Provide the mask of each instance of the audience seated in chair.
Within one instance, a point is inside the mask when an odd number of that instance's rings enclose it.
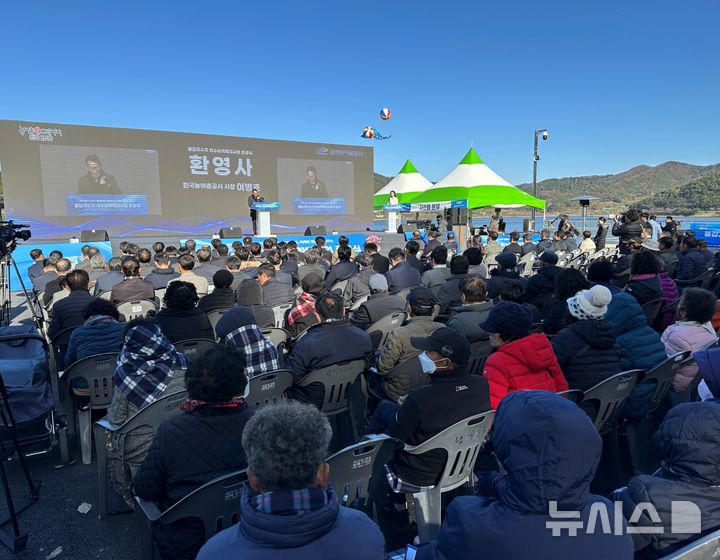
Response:
[[[366,298],[370,295],[369,280],[376,272],[372,269],[370,261],[366,254],[362,253],[355,258],[355,262],[358,264],[360,271],[349,279],[347,284],[343,292],[344,303],[346,308],[350,308],[358,302],[362,298]]]
[[[538,256],[533,265],[537,272],[527,280],[526,302],[535,306],[539,311],[541,316],[545,316],[549,311],[553,304],[554,283],[557,276],[561,269],[557,266],[558,258],[557,254],[551,251],[544,251]]]
[[[337,250],[338,259],[336,264],[331,267],[325,279],[325,285],[326,289],[331,289],[336,283],[344,280],[348,280],[359,272],[358,265],[351,260],[352,249],[347,245],[340,245]]]
[[[195,286],[197,295],[202,296],[206,295],[208,292],[209,283],[207,279],[194,273],[195,261],[194,257],[189,254],[184,254],[179,257],[177,262],[180,274],[178,278],[170,280],[167,285],[168,289],[173,283],[180,281],[191,283]]]
[[[212,325],[204,312],[196,307],[199,298],[193,284],[182,280],[177,280],[169,283],[164,296],[164,307],[156,314],[156,319],[166,337],[173,343],[193,339],[214,339],[214,333]]]
[[[418,254],[420,250],[420,246],[418,242],[414,240],[411,240],[406,243],[405,249],[406,259],[407,263],[414,268],[418,270],[421,275],[426,271],[426,263],[418,259]]]
[[[42,272],[32,279],[32,285],[34,292],[39,294],[40,292],[44,291],[48,283],[58,277],[56,269],[59,257],[48,256],[47,258],[43,259],[43,265]]]
[[[411,380],[408,374],[390,375],[398,364],[402,363],[420,354],[420,349],[411,343],[412,339],[416,337],[426,337],[444,325],[433,320],[438,300],[428,288],[418,286],[411,291],[407,299],[406,310],[410,319],[406,324],[394,329],[390,334],[385,344],[380,350],[377,362],[378,375],[372,378],[372,384],[379,396],[396,402],[407,394],[410,389]]]
[[[275,327],[275,318],[272,308],[262,303],[262,288],[256,280],[252,279],[242,282],[236,291],[236,299],[238,306],[246,306],[251,308],[257,320],[257,324],[261,328]]]
[[[430,289],[436,294],[440,288],[450,276],[451,272],[447,265],[448,250],[440,244],[433,249],[429,256],[432,268],[424,272],[421,278],[422,285]]]
[[[581,290],[589,289],[591,287],[588,281],[579,270],[570,268],[559,270],[555,279],[554,290],[552,300],[552,305],[543,318],[544,329],[547,334],[554,334],[567,325],[571,319],[567,304],[567,299],[572,297]]]
[[[118,352],[123,344],[124,338],[125,324],[119,322],[119,314],[115,305],[111,302],[95,297],[85,308],[83,316],[85,321],[72,332],[64,357],[64,365],[65,369],[78,360],[97,354],[113,352]]]
[[[613,327],[604,318],[612,296],[609,290],[604,286],[596,285],[587,290],[580,291],[573,297],[568,299],[568,308],[572,319],[568,326],[560,330],[551,343],[561,369],[571,389],[586,391],[606,379],[620,372],[620,356]]]
[[[98,276],[94,286],[93,294],[97,296],[105,292],[110,292],[114,286],[123,281],[122,264],[122,259],[119,257],[112,257],[107,261],[108,272],[102,275]]]
[[[487,319],[479,326],[490,335],[490,341],[495,350],[485,361],[483,375],[489,383],[492,408],[495,409],[505,396],[511,392],[532,389],[560,392],[568,389],[568,384],[561,370],[551,345],[545,334],[530,334],[532,326],[532,319],[529,311],[519,304],[511,302],[502,302],[492,307]]]
[[[234,279],[232,273],[226,270],[220,269],[212,276],[214,289],[211,293],[201,298],[198,302],[197,308],[206,313],[214,311],[226,310],[232,308],[235,304],[235,291],[231,286]]]
[[[52,318],[47,330],[48,337],[51,339],[63,330],[82,325],[84,321],[84,312],[88,305],[96,299],[88,292],[89,282],[88,272],[81,270],[76,270],[68,273],[65,279],[67,288],[70,292],[68,296],[57,302],[53,307],[53,311]]]
[[[308,328],[319,322],[315,309],[315,303],[318,297],[324,290],[324,282],[321,276],[313,273],[304,276],[301,283],[302,291],[287,316],[287,329],[293,337],[297,337]]]
[[[705,257],[697,248],[697,241],[693,238],[685,236],[681,243],[681,251],[679,257],[675,279],[685,281],[695,279],[707,271],[707,263]]]
[[[210,250],[204,247],[197,251],[197,256],[198,264],[193,269],[193,273],[206,279],[211,284],[213,281],[214,274],[223,269],[212,261],[212,255]]]
[[[249,379],[258,375],[279,369],[279,363],[277,349],[262,333],[255,322],[254,315],[248,307],[239,307],[233,310],[232,320],[218,328],[218,336],[222,333],[221,339],[226,346],[237,349],[243,356],[245,364],[245,375]],[[225,333],[225,330],[231,322],[235,323],[236,327]]]
[[[384,539],[379,529],[364,513],[341,506],[335,490],[328,485],[329,467],[325,462],[332,434],[328,421],[316,408],[290,401],[262,407],[247,423],[241,439],[248,462],[248,481],[241,496],[239,522],[210,539],[200,551],[197,560],[264,560],[277,554],[288,560],[332,560],[343,558],[358,560],[379,560],[384,558]]]
[[[479,324],[484,321],[493,305],[493,302],[486,299],[487,289],[485,280],[479,274],[469,274],[461,281],[459,286],[462,304],[451,309],[453,314],[447,322],[447,326],[453,328],[466,337],[471,344],[479,341],[488,339],[488,334],[481,329]]]
[[[406,303],[401,296],[388,294],[388,285],[386,276],[376,273],[370,277],[369,284],[369,288],[370,294],[367,300],[360,305],[350,316],[350,320],[353,325],[357,327],[365,330],[379,320],[388,315],[399,312],[405,312],[406,308]]]
[[[260,285],[262,289],[262,304],[272,308],[281,305],[292,303],[295,297],[293,291],[291,283],[281,282],[276,279],[277,272],[274,266],[268,262],[258,267],[258,276],[257,281]],[[240,288],[245,286],[244,282]]]
[[[114,383],[114,391],[112,400],[107,412],[107,420],[113,424],[121,425],[140,410],[164,396],[183,390],[185,372],[188,366],[188,361],[185,355],[176,351],[172,344],[162,333],[159,326],[154,320],[137,319],[128,323],[123,346],[119,356],[113,379]],[[140,427],[128,433],[124,440],[122,460],[118,455],[114,444],[108,442],[108,454],[112,479],[114,488],[130,508],[134,507],[131,485],[131,477],[143,461],[152,441],[153,435],[152,428]]]
[[[654,252],[643,249],[636,254],[631,263],[630,271],[631,275],[625,287],[625,291],[633,296],[641,306],[649,302],[657,300],[662,298],[662,290],[659,276],[660,268],[660,264]]]
[[[142,279],[140,276],[140,262],[134,257],[125,257],[122,261],[122,270],[124,277],[123,281],[117,284],[112,288],[111,295],[111,302],[118,304],[124,302],[145,300],[150,301],[155,301],[155,289],[152,283]]]
[[[478,274],[486,281],[489,275],[488,273],[487,266],[482,261],[483,255],[480,247],[470,247],[461,253],[467,258],[469,263],[468,274]]]
[[[388,290],[390,294],[396,294],[408,288],[412,288],[421,284],[421,274],[405,260],[405,255],[402,249],[396,247],[389,251],[388,256],[391,267],[385,274],[388,284]]]
[[[534,304],[526,302],[527,284],[521,279],[508,279],[500,286],[499,301],[508,301],[520,304],[527,309],[530,313],[533,323],[540,323],[542,319],[540,311]]]
[[[698,397],[703,401],[720,398],[720,348],[714,347],[695,352],[693,355],[697,364],[701,380],[698,386]]]
[[[241,260],[235,255],[229,257],[224,261],[226,269],[233,275],[233,280],[230,287],[231,287],[234,293],[244,281],[251,278],[241,270]]]
[[[296,383],[313,371],[331,365],[353,360],[364,360],[367,367],[371,364],[373,352],[371,339],[367,332],[351,325],[345,316],[345,312],[342,297],[332,292],[326,292],[316,300],[316,312],[321,322],[309,328],[304,335],[294,344],[286,359],[286,368],[293,372]],[[323,402],[323,387],[318,383],[313,383],[306,387],[294,387],[291,392],[294,399],[312,403],[319,408]]]
[[[437,292],[437,297],[441,313],[447,313],[454,306],[462,304],[461,294],[459,286],[462,281],[467,275],[469,267],[469,261],[464,255],[454,255],[450,263],[450,275],[440,287]]]
[[[541,391],[522,391],[507,396],[498,409],[494,424],[493,446],[499,462],[506,472],[502,474],[491,472],[480,473],[476,489],[478,496],[463,496],[455,498],[448,508],[446,518],[437,540],[418,549],[416,560],[459,559],[481,557],[485,560],[522,560],[531,557],[559,560],[633,560],[633,545],[622,520],[618,520],[623,530],[617,535],[596,525],[594,532],[588,529],[589,522],[596,518],[594,508],[601,507],[611,528],[616,526],[615,511],[611,502],[605,498],[590,493],[590,485],[600,460],[602,441],[591,421],[583,411],[572,402],[557,395]],[[570,537],[560,517],[551,515],[552,509],[573,512],[572,522],[577,524],[577,533]]]
[[[163,421],[155,435],[146,457],[134,478],[134,489],[137,497],[157,503],[162,510],[166,509],[205,483],[223,474],[245,468],[247,461],[242,445],[243,429],[254,411],[246,404],[244,396],[248,385],[244,369],[245,363],[243,357],[233,349],[217,345],[189,364],[185,377],[185,386],[188,392],[187,400],[180,405],[183,413]],[[153,523],[153,538],[162,558],[176,560],[194,560],[206,537],[202,521],[190,518],[170,524]]]
[[[659,522],[650,518],[646,508],[633,527],[649,529],[662,527],[660,531],[637,532],[632,535],[636,552],[636,559],[654,559],[663,557],[699,538],[720,528],[720,400],[711,400],[706,402],[680,404],[668,412],[655,438],[662,461],[660,469],[652,475],[643,475],[632,477],[627,486],[615,492],[612,499],[622,502],[625,516],[629,519],[639,504],[651,504],[659,516]],[[701,533],[689,534],[673,529],[677,518],[683,511],[683,501],[689,506],[688,515],[696,515]]]
[[[487,284],[487,297],[492,300],[498,297],[503,284],[509,280],[516,280],[525,283],[525,280],[520,278],[520,274],[517,268],[517,254],[510,252],[504,252],[496,256],[496,260],[498,267],[490,272],[490,277]]]
[[[48,281],[45,285],[42,304],[47,308],[52,301],[55,294],[62,291],[65,287],[61,283],[72,268],[72,264],[70,260],[65,258],[61,258],[57,260],[55,267],[56,276]]]
[[[153,258],[155,266],[149,274],[145,278],[146,281],[152,284],[155,290],[166,288],[169,281],[177,278],[181,275],[170,267],[170,260],[167,254],[160,252],[155,254]]]
[[[664,331],[661,338],[668,356],[688,350],[694,352],[702,349],[717,341],[718,337],[710,321],[714,313],[716,300],[712,292],[699,288],[686,288],[679,302],[676,313],[677,321]],[[676,373],[669,399],[674,400],[674,393],[682,393],[688,388],[698,374],[698,365],[694,362],[683,366]]]

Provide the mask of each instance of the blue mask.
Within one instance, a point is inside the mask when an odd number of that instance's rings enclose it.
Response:
[[[422,352],[418,357],[420,361],[422,372],[428,375],[432,374],[436,371],[437,367],[436,363],[428,357],[427,352]]]

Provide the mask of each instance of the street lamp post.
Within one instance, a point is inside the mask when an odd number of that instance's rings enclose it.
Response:
[[[543,140],[547,140],[549,134],[547,129],[534,130],[533,168],[533,177],[532,181],[533,191],[533,197],[537,198],[537,172],[538,162],[540,158],[538,152],[538,138],[541,134]],[[531,228],[534,232],[536,228],[536,211],[535,207],[532,207],[531,212]]]

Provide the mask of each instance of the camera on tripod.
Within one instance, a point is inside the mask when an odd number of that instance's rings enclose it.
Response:
[[[25,241],[29,240],[31,237],[30,225],[24,224],[16,224],[11,220],[9,221],[0,221],[0,256],[2,256],[13,251],[16,247],[18,240]]]

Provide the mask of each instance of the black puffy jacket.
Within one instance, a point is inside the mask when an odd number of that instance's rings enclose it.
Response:
[[[615,222],[612,228],[612,235],[619,237],[619,246],[621,254],[627,254],[630,250],[627,243],[631,240],[641,241],[642,239],[643,226],[639,221],[627,223]]]
[[[627,486],[615,492],[613,498],[622,501],[625,518],[629,519],[638,504],[648,502],[653,505],[661,520],[660,524],[652,523],[646,509],[636,525],[644,527],[663,525],[663,532],[653,534],[632,534],[638,558],[653,559],[667,555],[701,536],[720,529],[720,414],[720,400],[711,400],[706,402],[680,404],[670,410],[655,437],[662,457],[662,467],[653,475],[642,475],[633,477]],[[698,508],[694,513],[701,514],[700,534],[672,533],[673,510],[679,520],[679,514],[692,513],[693,507],[678,502],[690,502]]]
[[[182,413],[163,422],[160,426],[145,460],[134,478],[135,492],[140,498],[158,503],[164,510],[206,482],[223,474],[247,467],[247,462],[241,441],[244,428],[254,410],[246,405],[233,408],[215,408],[203,406],[190,413]],[[201,522],[196,519],[187,519],[167,525],[153,524],[153,536],[162,557],[175,560],[194,559],[205,540]]]
[[[603,320],[590,319],[575,322],[559,331],[551,342],[559,364],[570,388],[585,391],[606,379],[620,372],[620,354],[616,344],[616,339],[612,325]]]

